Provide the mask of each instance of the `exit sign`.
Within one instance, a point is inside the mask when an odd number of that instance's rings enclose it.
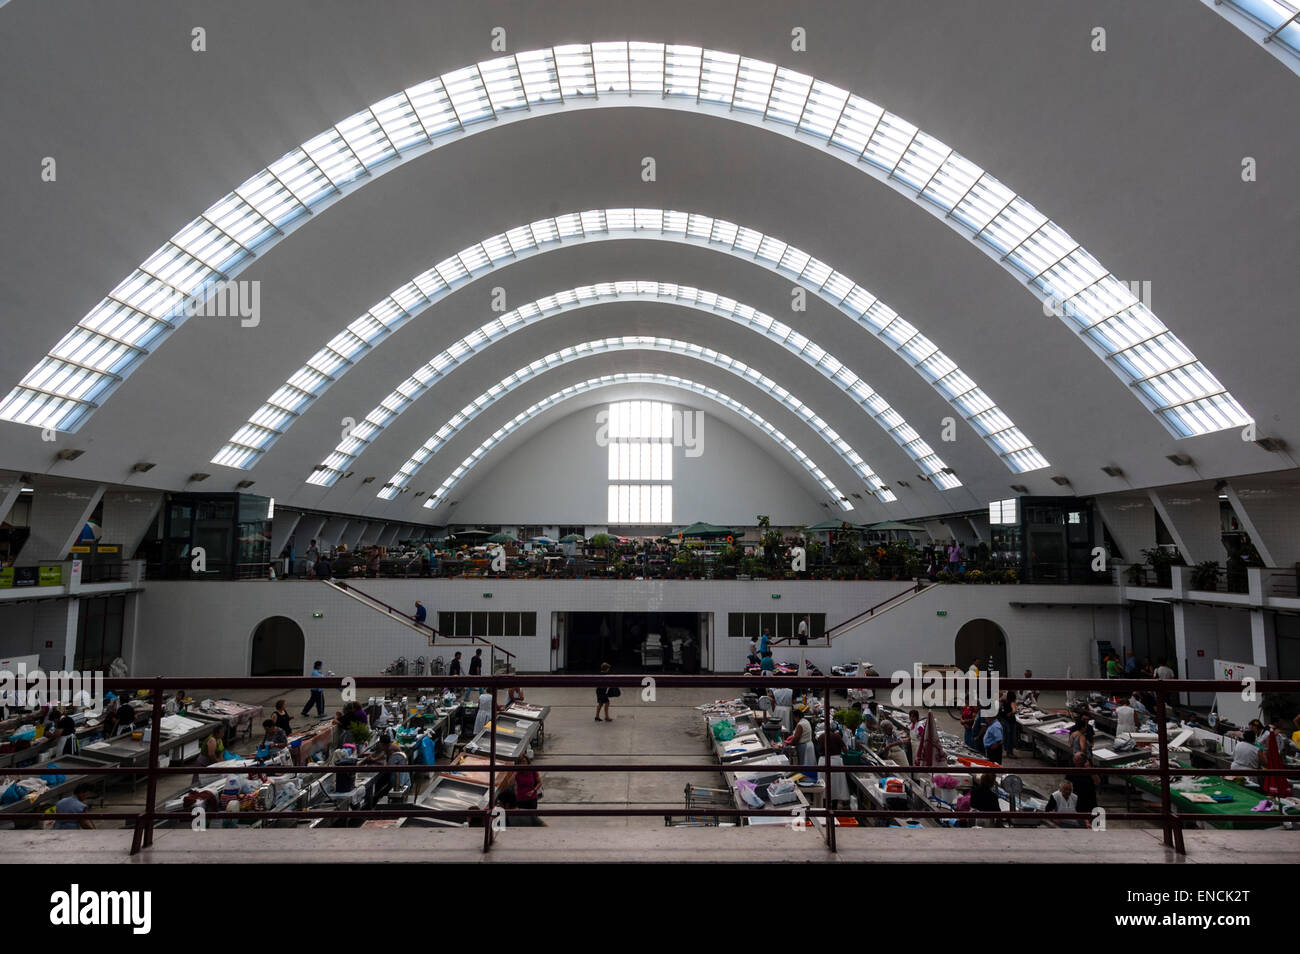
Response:
[[[943,617],[948,615],[946,610],[940,610],[936,612],[936,616]]]

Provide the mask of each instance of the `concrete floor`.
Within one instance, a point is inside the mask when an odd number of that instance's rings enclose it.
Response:
[[[773,826],[758,828],[668,828],[658,816],[632,818],[548,818],[546,828],[511,828],[499,833],[492,851],[484,856],[482,829],[406,829],[395,831],[344,829],[157,831],[153,849],[128,860],[129,830],[0,832],[0,844],[9,858],[38,857],[47,862],[162,863],[289,861],[665,861],[970,861],[1190,863],[1251,861],[1300,862],[1300,833],[1188,831],[1186,856],[1180,857],[1162,845],[1160,832],[1134,823],[1113,822],[1105,832],[1046,829],[839,829],[837,855],[827,851],[821,832]],[[535,762],[544,779],[543,807],[645,808],[683,815],[683,789],[687,782],[716,787],[722,783],[695,706],[724,694],[726,690],[660,689],[654,702],[641,701],[639,691],[629,690],[612,705],[613,722],[594,722],[594,690],[583,689],[529,690],[528,701],[551,706],[544,747]],[[699,773],[551,773],[546,763],[632,761],[700,763]],[[134,810],[143,804],[144,791],[119,786],[108,793],[106,809]],[[247,692],[207,693],[259,702],[269,710],[277,698],[286,697],[297,726],[306,692],[252,699]],[[1103,806],[1121,806],[1122,790],[1100,789]],[[1048,775],[1025,780],[1044,791],[1054,787],[1060,776]],[[185,779],[160,786],[160,799],[188,787]],[[1008,767],[1042,764],[1022,756],[1008,761]],[[935,711],[942,728],[957,729],[945,713]],[[242,739],[231,747],[242,754],[254,746]],[[339,704],[336,695],[327,694],[327,715]]]

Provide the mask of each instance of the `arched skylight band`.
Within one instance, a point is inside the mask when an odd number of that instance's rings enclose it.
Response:
[[[896,441],[935,485],[946,491],[962,484],[937,454],[878,392],[831,354],[793,328],[736,300],[690,286],[646,281],[620,281],[578,287],[538,299],[492,320],[444,350],[408,377],[360,422],[315,469],[307,482],[331,487],[375,438],[404,411],[447,374],[500,339],[547,318],[573,310],[611,302],[654,301],[686,306],[727,319],[770,339],[804,361],[846,393]],[[886,485],[870,468],[866,483],[874,494]]]
[[[1201,0],[1235,27],[1260,44],[1295,73],[1300,74],[1300,4],[1295,0]]]
[[[376,496],[391,500],[439,450],[482,411],[532,378],[573,361],[599,354],[636,350],[646,350],[674,354],[711,364],[737,376],[759,389],[804,421],[870,487],[877,498],[886,503],[896,501],[896,497],[854,450],[816,412],[788,390],[760,371],[727,355],[691,342],[648,336],[618,336],[584,342],[548,354],[520,368],[477,397],[449,420],[414,453]],[[836,489],[835,498],[843,509],[852,509],[847,497]],[[822,475],[823,485],[829,489],[834,486]]]
[[[689,212],[626,208],[585,211],[544,219],[490,237],[447,258],[398,288],[345,328],[272,394],[212,458],[212,463],[247,470],[331,384],[392,333],[433,304],[494,269],[536,255],[581,243],[620,239],[651,239],[698,245],[741,258],[789,278],[827,301],[889,347],[924,379],[965,419],[1016,475],[1048,466],[1046,459],[1016,425],[965,373],[924,334],[847,275],[777,238],[724,220]],[[946,490],[959,483],[926,457],[922,472],[943,474],[936,484]]]
[[[323,208],[405,161],[485,128],[565,109],[617,106],[681,109],[748,123],[822,149],[908,197],[963,234],[1046,299],[1042,270],[1072,254],[1096,262],[1042,212],[953,148],[875,103],[811,76],[737,54],[678,44],[617,41],[561,46],[513,54],[458,69],[392,95],[356,113],[286,154],[207,210],[150,257],[59,342],[0,404],[0,419],[63,430],[75,430],[186,315],[174,298],[206,294],[214,283],[237,274],[253,257],[303,223],[308,213]],[[1251,418],[1201,362],[1171,363],[1186,349],[1148,309],[1138,315],[1159,331],[1147,357],[1157,375],[1138,386],[1126,360],[1106,362],[1171,432],[1181,437],[1248,423]],[[1127,306],[1103,316],[1127,331],[1135,317]]]
[[[626,372],[602,376],[566,387],[531,405],[497,430],[460,463],[422,506],[433,509],[441,504],[451,490],[496,446],[525,423],[564,401],[594,389],[626,384],[651,384],[689,390],[726,407],[741,416],[783,447],[821,486],[844,512],[855,509],[810,457],[777,428],[744,404],[713,388],[678,376],[659,373]],[[401,492],[394,488],[386,488],[378,495],[389,500]]]

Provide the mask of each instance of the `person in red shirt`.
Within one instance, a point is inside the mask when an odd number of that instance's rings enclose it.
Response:
[[[519,764],[524,767],[515,772],[515,798],[518,809],[537,809],[543,788],[541,776],[531,765],[531,759],[529,754],[523,754],[519,760]],[[532,816],[529,824],[546,825],[540,817]]]

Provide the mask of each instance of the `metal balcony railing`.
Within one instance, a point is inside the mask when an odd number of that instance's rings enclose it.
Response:
[[[1165,845],[1185,854],[1182,830],[1187,818],[1173,807],[1170,786],[1173,776],[1217,776],[1221,770],[1186,768],[1169,763],[1166,695],[1242,688],[1238,683],[1204,680],[1070,679],[1003,679],[999,689],[1127,692],[1157,688],[1158,767],[1087,767],[1087,773],[1100,776],[1158,776],[1160,784],[1159,812],[1107,812],[1108,820],[1159,821]],[[497,804],[497,775],[521,770],[497,757],[497,734],[493,731],[488,756],[488,800],[483,809],[434,810],[415,806],[362,810],[239,811],[238,820],[391,819],[405,815],[462,819],[471,815],[483,825],[483,852],[492,850],[496,817],[665,817],[665,810],[604,807],[570,808],[504,809]],[[159,766],[162,707],[154,704],[148,764],[140,766],[77,767],[77,774],[143,777],[147,785],[145,805],[140,811],[85,812],[77,818],[127,822],[133,828],[132,855],[150,847],[158,821],[191,821],[191,812],[160,812],[157,801],[158,781],[164,777],[193,775],[194,766]],[[429,677],[372,676],[346,680],[308,677],[104,679],[104,689],[118,691],[147,688],[157,704],[173,689],[241,688],[266,690],[330,688],[418,689],[429,684]],[[636,689],[644,685],[642,676],[584,675],[515,675],[436,678],[447,687],[482,687],[491,695],[494,712],[499,692],[509,686],[544,688],[615,686]],[[698,763],[649,763],[632,760],[597,763],[560,761],[538,763],[537,768],[549,773],[644,772],[698,772],[711,766]],[[892,689],[893,681],[886,677],[799,677],[800,686],[823,694],[825,730],[830,731],[832,689]],[[900,812],[888,809],[833,809],[828,798],[823,808],[806,808],[804,818],[821,822],[828,851],[836,851],[836,818],[896,818]],[[755,677],[728,675],[679,676],[654,676],[656,687],[759,689],[763,681]],[[1004,811],[972,813],[965,818],[985,820],[1076,820],[1088,825],[1091,814]],[[333,765],[255,766],[219,768],[223,775],[263,775],[271,773],[330,774],[340,771]],[[719,808],[690,807],[689,815],[728,818],[791,815],[786,809]],[[371,773],[436,773],[458,768],[452,764],[367,765],[356,770]],[[833,773],[879,772],[879,765],[832,765],[829,752],[819,764],[786,766],[784,770]],[[1265,680],[1255,684],[1258,692],[1300,692],[1300,680]],[[1300,769],[1233,770],[1233,776],[1300,778]],[[1061,775],[1060,766],[1016,766],[1016,775]],[[889,766],[890,773],[909,774],[943,771],[943,766]],[[906,811],[908,818],[958,818],[948,811]],[[47,812],[8,812],[6,819],[50,820]],[[1261,820],[1258,814],[1215,814],[1214,822],[1236,819]]]

